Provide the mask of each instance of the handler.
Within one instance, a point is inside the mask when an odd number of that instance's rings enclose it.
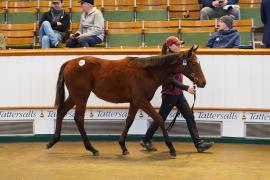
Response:
[[[203,152],[207,150],[213,146],[215,142],[204,142],[199,136],[198,130],[194,118],[192,111],[184,95],[182,89],[192,94],[196,94],[196,89],[192,86],[188,86],[183,84],[183,75],[179,73],[175,76],[173,80],[167,83],[162,85],[162,103],[159,112],[165,122],[167,117],[175,105],[186,120],[188,128],[195,146],[198,152]],[[162,53],[163,55],[171,53],[176,53],[180,51],[180,47],[183,42],[176,37],[170,35],[167,39],[162,48]],[[157,150],[153,145],[151,141],[152,138],[159,126],[156,123],[152,122],[141,142],[141,145],[149,151],[155,151]]]

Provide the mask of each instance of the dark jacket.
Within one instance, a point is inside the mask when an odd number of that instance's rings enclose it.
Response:
[[[199,0],[199,4],[203,5],[201,6],[204,7],[213,7],[212,4],[212,2],[215,0]],[[237,4],[239,0],[228,0],[228,4],[232,5],[233,4]]]
[[[60,22],[63,24],[59,26],[57,26],[57,22],[53,22],[53,20],[51,10],[49,11],[45,13],[44,14],[41,19],[39,25],[41,26],[44,21],[46,21],[50,22],[50,23],[52,27],[52,29],[62,32],[65,32],[69,30],[70,24],[70,17],[68,13],[66,13],[63,9],[62,14],[59,21]]]
[[[206,46],[210,48],[237,48],[240,46],[241,38],[240,39],[240,34],[237,30],[231,29],[229,30],[225,30],[227,31],[221,30],[212,34]]]
[[[264,23],[264,28],[263,43],[269,46],[270,46],[270,9],[269,11],[270,7],[270,1],[268,0],[262,0],[261,7],[261,18],[263,25]]]

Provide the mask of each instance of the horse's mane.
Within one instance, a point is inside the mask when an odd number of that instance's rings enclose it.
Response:
[[[129,60],[128,64],[132,66],[141,67],[141,68],[152,67],[163,66],[172,63],[178,56],[179,58],[179,53],[175,53],[166,55],[153,56],[144,58],[132,57],[128,57],[127,59]],[[181,52],[180,54],[181,58],[184,54],[184,52]]]

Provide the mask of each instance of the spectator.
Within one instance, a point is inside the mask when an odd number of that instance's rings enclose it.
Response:
[[[70,26],[70,18],[69,14],[65,12],[62,8],[62,0],[55,0],[50,2],[52,2],[52,4],[50,10],[43,15],[40,22],[40,27],[39,36],[40,40],[39,41],[40,43],[42,48],[48,48],[52,47],[61,48],[63,47],[62,41],[65,35],[65,32],[67,32]]]
[[[212,48],[238,48],[240,45],[241,40],[240,35],[240,33],[236,30],[233,29],[233,17],[231,16],[222,16],[219,23],[219,31],[212,34],[207,44],[207,47]]]
[[[264,43],[266,48],[270,48],[270,9],[269,11],[270,7],[270,1],[268,0],[262,0],[261,5],[261,19],[264,25],[264,29],[263,42]]]
[[[70,38],[67,42],[67,47],[68,47],[72,48],[77,46],[82,47],[89,47],[93,46],[102,42],[104,37],[104,19],[102,13],[95,7],[94,6],[94,1],[92,0],[82,0],[81,3],[82,10],[83,12],[81,17],[79,30],[74,34],[70,34]]]
[[[207,20],[215,18],[219,18],[225,15],[233,15],[238,21],[240,18],[240,10],[238,5],[234,5],[238,3],[238,0],[199,0],[199,2],[202,6],[200,18],[202,20]]]

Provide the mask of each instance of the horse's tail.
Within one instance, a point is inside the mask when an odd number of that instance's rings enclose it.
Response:
[[[57,85],[56,87],[56,91],[55,106],[57,107],[61,107],[63,105],[65,98],[65,94],[64,77],[63,73],[64,69],[67,64],[67,62],[65,63],[61,66],[60,71],[58,77]]]

